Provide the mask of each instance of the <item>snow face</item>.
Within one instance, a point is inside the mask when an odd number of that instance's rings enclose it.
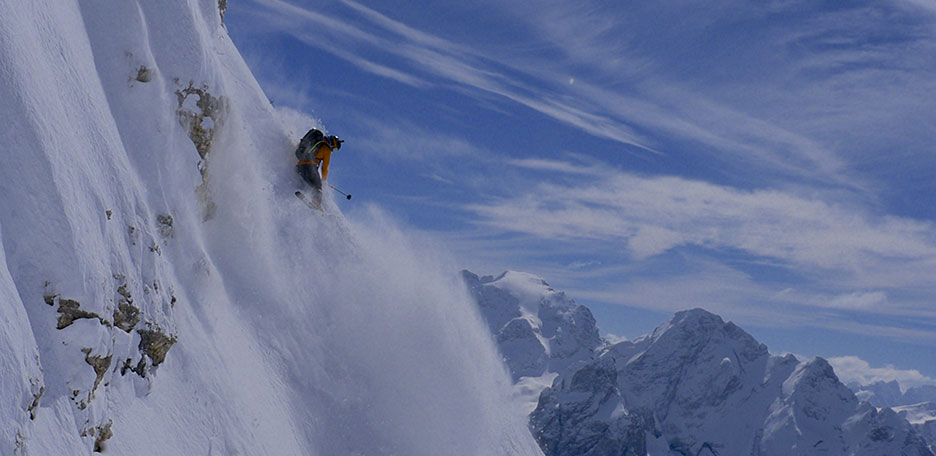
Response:
[[[297,123],[293,112],[286,121],[273,110],[224,31],[217,0],[166,2],[37,1],[0,3],[0,303],[0,455],[86,454],[96,450],[114,454],[540,454],[482,321],[460,282],[435,271],[456,270],[416,247],[377,216],[353,226],[328,198],[330,216],[315,215],[291,194],[301,184],[293,169],[292,148],[311,121]]]
[[[576,362],[593,359],[596,348],[602,344],[594,318],[588,308],[577,304],[563,293],[552,289],[542,278],[527,273],[508,271],[495,278],[491,276],[480,277],[468,271],[462,271],[462,276],[496,340],[498,348],[515,382],[520,396],[530,412],[535,408],[540,392],[549,385],[559,372]]]
[[[0,404],[17,409],[18,413],[2,415],[3,420],[0,426],[0,440],[8,451],[23,445],[24,437],[22,431],[29,419],[34,419],[38,404],[44,392],[43,377],[40,366],[36,340],[30,327],[28,317],[18,296],[7,268],[4,252],[0,248],[0,304],[0,324],[0,364],[3,368],[0,377]],[[2,226],[0,226],[0,242],[2,242]]]

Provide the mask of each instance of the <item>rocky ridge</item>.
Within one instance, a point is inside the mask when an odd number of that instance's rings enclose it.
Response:
[[[468,271],[462,271],[462,277],[496,340],[501,353],[515,383],[532,410],[540,393],[558,373],[577,361],[593,359],[595,349],[603,345],[593,316],[587,307],[577,304],[562,292],[554,290],[543,279],[530,274],[512,271],[507,271],[496,277],[490,276],[481,277]]]
[[[700,308],[679,312],[647,336],[610,345],[599,338],[591,312],[533,275],[509,271],[497,277],[481,277],[463,270],[463,277],[492,331],[517,385],[527,395],[532,394],[531,379],[554,379],[549,387],[543,387],[530,417],[531,428],[545,455],[622,456],[667,455],[717,456],[722,455],[935,455],[923,437],[929,434],[924,422],[911,424],[906,418],[929,416],[918,410],[879,409],[860,399],[838,379],[829,363],[820,357],[804,362],[791,355],[772,355],[766,347],[736,325]]]

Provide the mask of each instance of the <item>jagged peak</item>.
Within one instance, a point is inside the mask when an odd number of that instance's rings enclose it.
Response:
[[[800,390],[804,386],[813,391],[818,390],[837,390],[843,398],[857,400],[852,392],[840,382],[831,364],[823,358],[816,357],[811,360],[800,363],[784,384],[784,393],[788,395]]]
[[[564,292],[555,290],[541,277],[535,274],[510,270],[506,270],[497,276],[486,275],[480,276],[468,270],[463,270],[461,274],[469,288],[486,287],[496,288],[505,291],[527,305],[537,305],[545,299],[554,304],[574,305],[574,301],[566,296]]]
[[[816,357],[802,363],[802,369],[805,374],[837,378],[831,365],[828,361],[821,357]]]
[[[653,345],[659,344],[671,339],[681,346],[695,346],[699,344],[706,344],[721,343],[725,341],[733,341],[736,347],[741,347],[752,356],[759,356],[768,353],[767,347],[759,342],[752,336],[733,323],[725,321],[719,316],[701,308],[695,308],[675,313],[668,321],[656,328],[649,337],[637,341],[646,341]]]
[[[491,284],[504,281],[509,282],[527,282],[536,285],[551,288],[549,284],[541,277],[531,273],[522,272],[510,270],[506,270],[497,275],[487,275],[481,276],[467,269],[463,269],[461,272],[462,277],[469,281],[478,282],[482,284]]]
[[[672,317],[653,331],[652,339],[657,340],[666,333],[674,331],[681,332],[710,332],[725,328],[729,325],[734,326],[733,324],[727,323],[719,316],[700,308],[695,308],[690,310],[678,311]]]
[[[720,324],[724,324],[724,320],[719,316],[704,309],[699,307],[691,309],[676,312],[670,321],[700,322],[705,321],[709,321]]]
[[[496,277],[490,279],[490,283],[499,282],[520,282],[536,286],[542,286],[547,288],[551,288],[549,284],[541,277],[531,273],[510,270],[506,270]]]
[[[863,385],[865,386],[869,386],[873,387],[878,386],[884,387],[885,386],[891,388],[898,388],[899,390],[899,383],[897,380],[893,380],[887,381],[878,380],[868,385]]]

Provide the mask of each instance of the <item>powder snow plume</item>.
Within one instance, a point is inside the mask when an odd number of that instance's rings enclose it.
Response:
[[[329,197],[326,216],[313,213],[291,194],[300,186],[291,154],[300,133],[294,115],[285,120],[275,112],[228,37],[217,0],[163,2],[31,1],[0,0],[0,373],[0,454],[35,455],[62,454],[353,454],[460,455],[541,454],[527,429],[526,418],[512,398],[510,380],[480,319],[451,265],[412,243],[404,230],[391,228],[379,214],[349,224]]]

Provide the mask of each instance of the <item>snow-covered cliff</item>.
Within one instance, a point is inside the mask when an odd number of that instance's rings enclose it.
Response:
[[[379,224],[351,226],[329,200],[330,217],[313,214],[291,194],[299,185],[291,149],[311,120],[288,122],[271,107],[228,37],[222,22],[224,1],[204,0],[102,2],[91,0],[0,0],[0,371],[0,454],[67,455],[92,453],[172,455],[187,454],[540,454],[521,409],[510,400],[511,382],[464,288],[440,271],[457,269],[425,260],[403,235]]]
[[[602,344],[594,318],[588,308],[577,304],[563,293],[553,289],[541,278],[527,273],[507,271],[496,277],[489,276],[481,277],[468,271],[462,271],[462,276],[497,342],[499,350],[530,413],[535,408],[540,392],[550,384],[557,374],[575,362],[592,359],[595,355],[594,350]]]

